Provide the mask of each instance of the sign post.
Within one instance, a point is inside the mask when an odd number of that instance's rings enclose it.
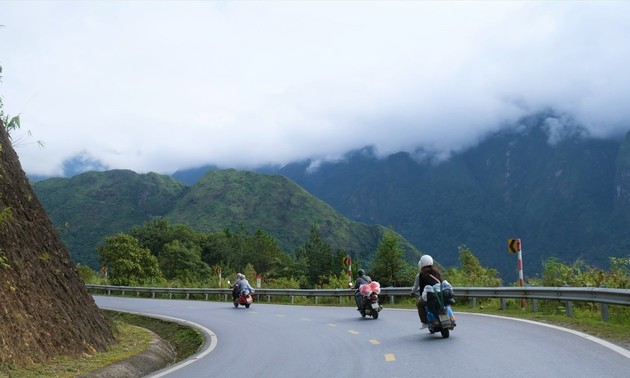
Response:
[[[522,246],[521,239],[509,239],[508,241],[509,253],[517,253],[518,262],[518,266],[519,282],[520,287],[524,287],[523,269],[522,252]],[[524,297],[520,299],[521,310],[525,308],[525,302]]]
[[[343,264],[348,270],[348,274],[349,282],[351,285],[352,281],[352,260],[350,256],[348,254],[343,260]]]
[[[219,287],[220,289],[222,286],[222,271],[221,267],[216,267],[215,271],[218,275],[218,279]]]

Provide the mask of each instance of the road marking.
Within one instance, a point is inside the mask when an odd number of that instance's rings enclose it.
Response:
[[[604,340],[591,335],[570,329],[540,322],[523,319],[494,315],[486,314],[471,313],[467,313],[467,315],[471,315],[491,317],[499,318],[523,322],[555,329],[566,332],[570,333],[583,338],[596,343],[618,353],[627,358],[630,358],[630,352],[626,349]]]
[[[138,315],[142,315],[169,321],[172,321],[192,327],[197,328],[204,336],[205,341],[198,353],[188,357],[188,358],[177,364],[166,368],[165,370],[161,370],[149,376],[152,378],[159,378],[178,370],[201,359],[214,350],[218,343],[217,335],[209,329],[199,324],[182,319],[163,315],[158,315],[149,313],[121,310],[112,308],[111,310],[120,311]],[[102,307],[104,309],[108,309],[110,308]]]
[[[389,353],[384,355],[385,359],[387,362],[391,362],[396,360],[395,355],[391,353]]]
[[[376,345],[380,344],[380,342],[379,341],[375,339],[373,339],[369,340],[370,343]]]
[[[303,318],[300,320],[307,321],[312,321],[312,319],[307,318]]]
[[[336,324],[328,323],[327,325],[332,327],[336,327]]]
[[[286,315],[278,314],[276,314],[276,317],[286,317]]]
[[[353,330],[348,330],[349,333],[355,334],[359,334],[359,331]]]

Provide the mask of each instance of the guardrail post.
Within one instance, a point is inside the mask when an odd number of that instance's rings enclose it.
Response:
[[[389,298],[389,302],[390,304],[394,304],[395,302],[395,297],[392,295],[390,295]]]
[[[191,294],[187,293],[186,296],[187,301],[189,299],[189,295]]]
[[[294,296],[292,295],[290,296],[291,300],[291,304],[294,304]]]
[[[471,300],[471,304],[472,308],[476,308],[477,303],[477,299],[476,297],[472,297]]]
[[[339,303],[340,304],[342,304],[342,296],[340,296],[338,297]]]
[[[107,291],[107,295],[111,295],[111,291],[109,288]]]
[[[566,313],[568,317],[573,317],[573,305],[571,301],[566,301]]]
[[[538,299],[532,299],[532,312],[538,312]]]
[[[172,299],[172,293],[169,293],[169,299]]]
[[[267,295],[267,302],[270,303],[270,301],[271,295]]]
[[[318,304],[318,296],[316,295],[315,294],[314,299],[315,304]]]
[[[208,301],[208,293],[206,293],[205,296],[205,300]]]
[[[501,298],[501,307],[503,311],[504,309],[504,312],[507,308],[507,302],[506,298]]]
[[[126,291],[122,290],[122,296],[125,296],[125,292]]]
[[[155,292],[152,292],[152,299],[155,299]]]
[[[602,321],[604,322],[608,322],[608,304],[604,303],[602,304],[601,305],[601,311]]]

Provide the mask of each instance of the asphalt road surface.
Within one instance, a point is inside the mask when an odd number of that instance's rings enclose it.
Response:
[[[180,319],[200,328],[208,335],[206,345],[200,353],[176,365],[156,373],[152,377],[254,377],[258,378],[333,377],[498,377],[630,377],[630,351],[585,334],[526,321],[481,315],[457,313],[457,326],[447,339],[420,329],[417,313],[412,310],[384,309],[377,320],[368,317],[362,318],[354,308],[342,307],[296,306],[255,303],[248,309],[243,307],[235,308],[228,302],[212,302],[94,296],[99,307]]]

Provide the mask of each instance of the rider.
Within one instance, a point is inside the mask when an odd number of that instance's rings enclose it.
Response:
[[[359,290],[359,287],[364,284],[368,284],[372,282],[371,278],[364,273],[366,272],[362,269],[359,269],[358,273],[358,277],[355,284],[353,288],[355,291],[355,299],[358,309],[356,310],[361,310],[362,304],[362,296]]]
[[[237,273],[237,279],[234,284],[232,288],[233,288],[232,294],[233,296],[233,301],[237,301],[238,296],[240,291],[247,290],[251,293],[253,289],[250,285],[244,274],[240,273]]]
[[[425,307],[426,303],[422,298],[422,292],[426,285],[432,286],[441,283],[441,275],[439,269],[433,266],[433,258],[429,255],[423,255],[418,263],[419,272],[416,276],[414,285],[411,294],[414,294],[418,296],[416,303],[419,317],[422,324],[420,329],[424,329],[428,327],[428,321]]]

